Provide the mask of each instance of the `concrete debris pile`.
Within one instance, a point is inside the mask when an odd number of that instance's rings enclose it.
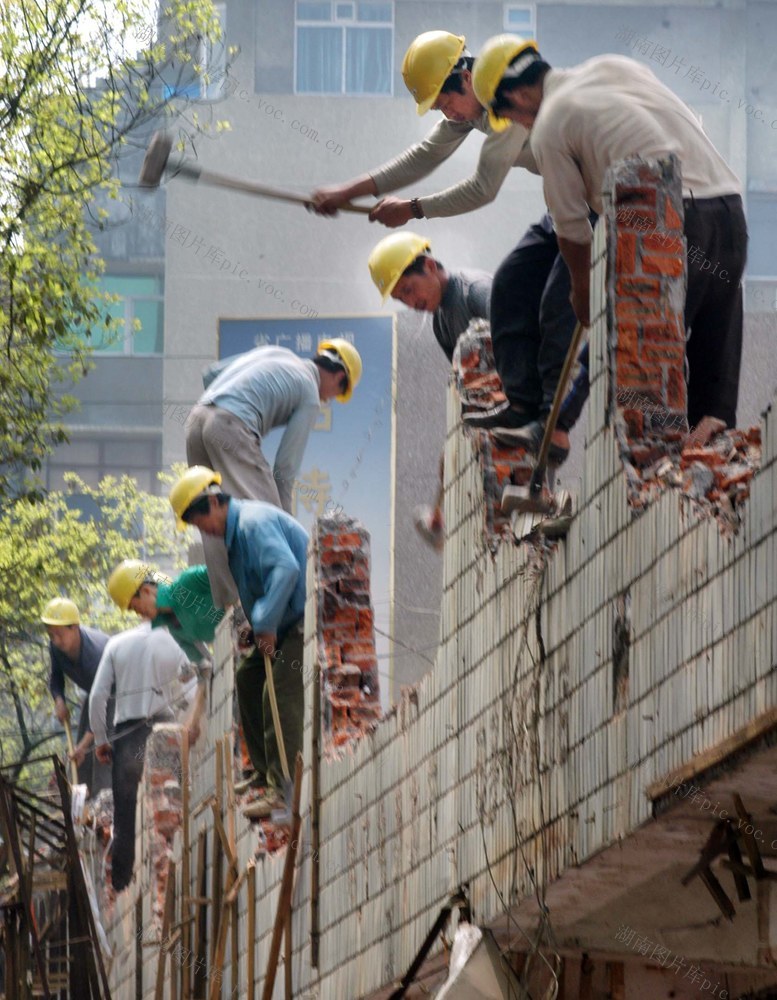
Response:
[[[368,533],[356,519],[338,516],[321,518],[317,522],[316,567],[319,601],[318,644],[322,681],[323,714],[325,731],[324,746],[330,751],[366,734],[381,719],[378,666],[374,637],[374,616],[370,598],[370,554]]]
[[[182,822],[181,759],[181,726],[174,723],[156,725],[147,741],[143,791],[146,829],[144,840],[149,845],[150,879],[152,898],[152,911],[155,920],[161,925],[164,908],[169,863],[173,853],[173,839]]]
[[[761,433],[759,428],[752,427],[746,430],[727,430],[719,433],[704,445],[692,443],[685,446],[676,458],[664,457],[640,473],[631,468],[629,474],[640,479],[640,506],[645,506],[649,501],[667,488],[679,489],[689,500],[694,502],[697,510],[718,519],[724,531],[728,533],[735,531],[739,523],[738,507],[749,497],[751,480],[761,463]]]
[[[510,537],[511,521],[501,510],[502,491],[506,485],[525,485],[530,481],[534,458],[523,448],[502,446],[491,432],[469,429],[479,456],[483,474],[485,506],[485,530],[488,543],[493,550],[501,538]],[[495,367],[489,324],[482,320],[474,320],[458,340],[453,359],[455,384],[464,409],[489,409],[506,399]]]

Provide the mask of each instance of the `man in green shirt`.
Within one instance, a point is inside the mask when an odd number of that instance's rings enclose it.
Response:
[[[202,658],[203,652],[198,644],[213,642],[216,627],[224,612],[214,606],[206,567],[202,565],[188,567],[174,581],[139,560],[124,560],[113,572],[108,583],[108,590],[115,603],[123,610],[130,610],[150,621],[153,627],[165,626],[193,663]]]
[[[187,568],[174,581],[142,561],[129,559],[122,562],[114,570],[108,582],[108,590],[115,603],[124,611],[130,610],[151,623],[152,628],[164,626],[194,664],[205,660],[210,666],[210,655],[203,645],[213,641],[216,627],[224,612],[214,606],[206,566],[200,565]],[[189,727],[190,737],[194,742],[199,732],[199,723],[205,704],[205,685],[199,684]]]

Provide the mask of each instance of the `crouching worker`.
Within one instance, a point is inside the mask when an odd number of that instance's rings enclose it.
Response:
[[[308,535],[295,519],[276,506],[261,501],[238,500],[220,491],[221,475],[204,466],[191,466],[172,489],[169,497],[180,528],[190,523],[202,532],[224,540],[230,571],[237,585],[242,607],[252,630],[255,647],[241,662],[236,673],[238,707],[248,750],[254,770],[249,783],[260,791],[259,798],[243,811],[249,819],[268,818],[274,808],[283,806],[281,762],[265,677],[265,654],[271,658],[283,740],[288,761],[293,761],[302,747],[304,689],[302,674],[302,630],[306,592],[305,582]]]
[[[186,655],[165,628],[152,629],[148,621],[139,626],[108,639],[90,693],[90,716],[98,760],[102,763],[113,761],[112,780],[114,804],[114,835],[112,853],[112,883],[115,891],[120,892],[131,883],[135,859],[135,819],[138,787],[143,773],[146,742],[155,722],[175,722],[177,709],[185,706],[181,682],[191,679],[192,668]],[[106,731],[106,707],[111,688],[115,688],[115,736],[110,744]],[[199,680],[198,689],[204,688],[204,681]]]

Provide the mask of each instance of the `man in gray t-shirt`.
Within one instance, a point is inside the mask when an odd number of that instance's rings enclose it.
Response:
[[[376,245],[369,258],[369,267],[372,278],[384,301],[390,297],[417,311],[428,312],[433,315],[433,333],[450,362],[458,339],[474,318],[489,319],[492,278],[489,274],[476,270],[447,271],[441,263],[432,256],[430,243],[424,238],[408,231],[387,236]]]
[[[473,270],[447,271],[441,263],[432,256],[430,242],[408,231],[387,236],[377,244],[370,255],[368,264],[371,276],[384,301],[390,297],[415,310],[432,313],[434,335],[449,361],[452,361],[457,341],[475,318],[489,320],[492,276],[484,272]],[[425,540],[439,551],[444,541],[444,529],[442,509],[443,465],[440,461],[440,484],[435,506],[420,506],[415,513],[416,528]]]

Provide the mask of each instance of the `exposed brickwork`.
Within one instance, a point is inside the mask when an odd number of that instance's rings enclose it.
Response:
[[[325,729],[331,746],[340,746],[367,733],[380,718],[379,677],[374,638],[374,617],[370,599],[370,563],[369,534],[354,517],[322,517],[317,521],[315,551],[317,560],[316,571],[319,593],[319,660],[323,680],[322,703]]]
[[[685,293],[685,241],[682,228],[683,210],[680,171],[675,157],[660,162],[626,161],[609,170],[605,179],[607,236],[609,248],[607,281],[611,386],[609,410],[623,460],[638,473],[663,457],[677,457],[687,428],[684,370],[685,336],[683,316]],[[645,501],[638,475],[629,477],[629,499],[633,506],[641,509]]]
[[[152,914],[161,924],[167,883],[168,866],[172,854],[174,834],[180,829],[182,813],[181,776],[181,726],[174,723],[156,725],[147,741],[144,776],[140,791],[144,798],[145,842],[148,846],[149,876],[151,895]],[[142,854],[137,854],[136,869],[141,862]]]
[[[492,547],[510,532],[510,517],[501,513],[501,496],[505,485],[523,485],[529,482],[533,466],[533,458],[522,448],[503,447],[488,431],[471,430],[479,454],[484,480],[485,510],[485,529],[487,540]],[[505,399],[495,367],[489,324],[476,319],[458,340],[453,359],[455,383],[463,406],[469,408],[490,408]]]

